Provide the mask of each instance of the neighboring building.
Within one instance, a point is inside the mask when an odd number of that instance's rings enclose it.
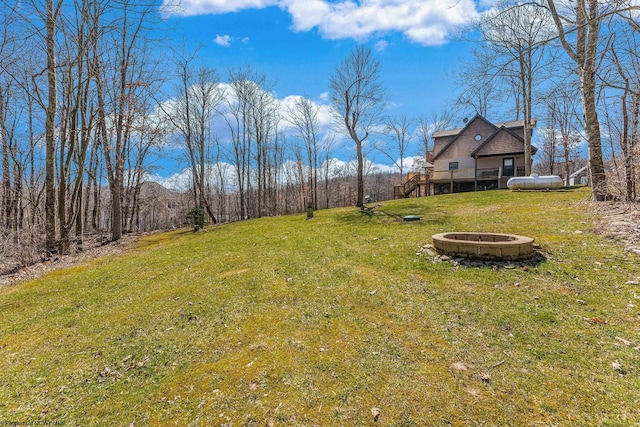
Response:
[[[155,230],[167,230],[183,226],[185,222],[184,212],[185,208],[184,195],[178,192],[170,190],[155,182],[148,181],[141,184],[139,199],[139,209],[135,220],[136,224],[136,229],[141,232],[145,232]]]
[[[444,193],[505,188],[509,178],[515,176],[524,176],[525,168],[524,143],[524,120],[494,124],[478,115],[466,123],[464,128],[436,132],[432,135],[434,139],[433,156],[430,160],[433,166],[429,176],[430,194],[440,194]],[[538,121],[534,119],[531,123],[532,131]],[[532,146],[532,155],[536,153],[536,148]]]
[[[584,166],[572,173],[569,177],[569,186],[582,185],[588,185],[588,166]]]

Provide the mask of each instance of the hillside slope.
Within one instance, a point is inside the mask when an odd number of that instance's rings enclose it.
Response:
[[[626,425],[640,418],[639,317],[640,271],[637,256],[591,232],[596,218],[584,211],[586,190],[573,190],[549,193],[492,191],[383,202],[371,216],[353,208],[316,212],[314,221],[305,221],[304,215],[262,219],[213,227],[196,234],[184,231],[148,236],[124,256],[102,258],[85,267],[56,271],[38,280],[0,290],[0,422],[58,422],[62,425],[295,426],[374,425],[399,426],[446,425]],[[547,261],[522,268],[464,268],[448,262],[437,263],[418,253],[434,233],[459,230],[515,233],[534,237]],[[423,217],[417,222],[402,222],[401,217],[412,213]]]

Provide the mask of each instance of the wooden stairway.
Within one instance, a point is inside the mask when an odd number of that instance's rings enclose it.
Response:
[[[408,174],[408,180],[403,183],[402,185],[394,186],[394,198],[397,199],[408,198],[412,196],[412,193],[422,185],[428,185],[428,174],[422,174],[413,172]]]

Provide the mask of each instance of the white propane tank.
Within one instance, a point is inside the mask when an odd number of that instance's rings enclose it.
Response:
[[[513,177],[508,180],[507,187],[511,190],[542,190],[559,189],[564,185],[561,177],[554,175],[544,176],[540,176],[536,174],[532,174],[528,177]]]

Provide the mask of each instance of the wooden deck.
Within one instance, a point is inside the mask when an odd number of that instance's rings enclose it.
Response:
[[[423,195],[428,195],[429,188],[430,176],[428,173],[410,172],[407,176],[408,179],[402,185],[394,186],[394,199],[400,199],[414,197],[419,197]]]

